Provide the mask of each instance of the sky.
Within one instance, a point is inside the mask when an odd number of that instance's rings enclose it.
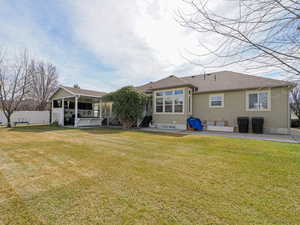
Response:
[[[16,52],[26,48],[32,57],[46,61],[56,65],[59,73],[59,83],[71,86],[77,83],[82,88],[104,91],[111,91],[126,85],[140,85],[150,81],[154,81],[170,75],[185,76],[199,74],[212,71],[206,71],[201,67],[190,63],[189,59],[196,57],[189,53],[199,46],[199,41],[205,42],[208,46],[212,46],[217,39],[207,36],[200,36],[182,27],[176,22],[176,10],[189,10],[182,0],[53,0],[49,1],[41,0],[0,0],[0,47],[12,52]],[[233,66],[229,69],[238,72],[248,72],[237,66]],[[224,3],[220,0],[215,0],[216,7],[221,8]],[[230,8],[226,7],[226,13],[230,12]],[[220,68],[220,70],[229,68]]]

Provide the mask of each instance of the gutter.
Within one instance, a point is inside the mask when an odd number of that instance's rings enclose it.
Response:
[[[268,88],[273,88],[286,87],[291,89],[297,86],[298,85],[278,85],[280,86],[261,87],[245,88],[228,89],[209,90],[207,91],[198,91],[193,93],[193,94],[197,94],[210,93],[217,92],[234,91],[251,90],[260,90]]]

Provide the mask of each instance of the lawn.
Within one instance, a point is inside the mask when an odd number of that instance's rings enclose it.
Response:
[[[300,145],[251,140],[189,135],[177,135],[105,129],[66,129],[44,126],[33,126],[8,129],[0,127],[0,225],[15,225],[64,224],[68,225],[125,224],[156,224],[251,225],[258,224],[267,225],[300,224]]]

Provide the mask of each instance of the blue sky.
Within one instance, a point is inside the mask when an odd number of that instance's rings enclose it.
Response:
[[[79,84],[83,88],[87,88],[105,91],[110,91],[125,85],[138,85],[150,81],[156,80],[171,74],[182,76],[202,73],[203,69],[189,63],[182,57],[187,51],[196,47],[199,37],[179,26],[174,19],[176,9],[184,7],[181,0],[166,0],[162,1],[156,0],[139,1],[135,0],[112,0],[108,1],[94,0],[53,0],[49,1],[41,0],[0,0],[0,47],[15,52],[27,48],[32,56],[56,64],[60,77],[60,83],[67,85]],[[200,37],[208,44],[213,45],[215,40],[209,37]],[[235,67],[231,70],[245,72],[239,67]]]

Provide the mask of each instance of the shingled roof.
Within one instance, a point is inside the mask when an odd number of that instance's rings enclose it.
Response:
[[[142,86],[136,87],[140,90],[146,92],[150,92],[154,90],[168,88],[183,86],[188,86],[197,87],[199,93],[204,92],[228,91],[231,90],[254,89],[259,88],[269,88],[287,86],[295,86],[295,83],[279,80],[262,77],[255,76],[239,73],[228,71],[220,71],[222,72],[217,72],[206,74],[184,77],[180,77],[172,76],[153,82],[148,83]]]
[[[137,87],[137,89],[146,92],[152,91],[154,90],[167,88],[184,87],[189,86],[193,87],[195,86],[188,81],[187,81],[182,78],[177,77],[173,75],[170,76],[154,82],[150,82],[144,85]]]
[[[62,88],[74,95],[90,96],[97,97],[101,97],[105,95],[106,94],[105,92],[101,92],[90,90],[78,88],[71,87],[65,86],[61,86],[61,88]]]

